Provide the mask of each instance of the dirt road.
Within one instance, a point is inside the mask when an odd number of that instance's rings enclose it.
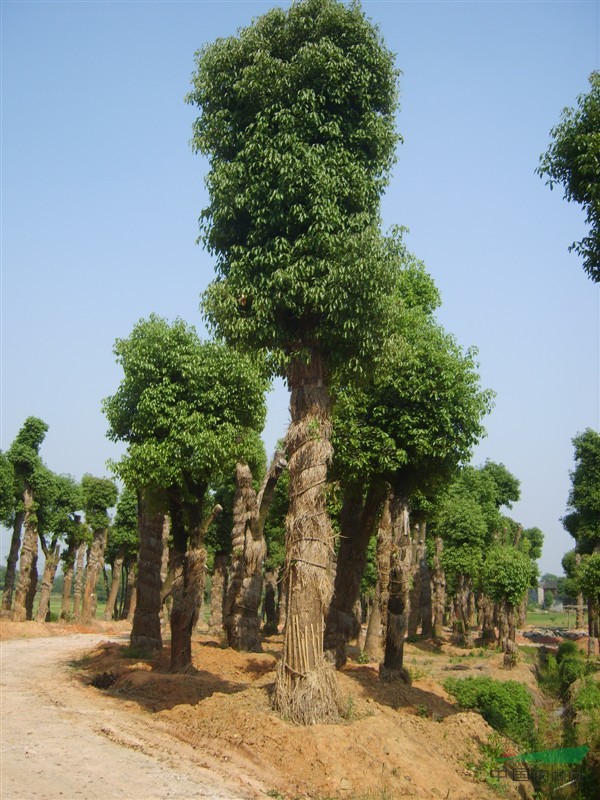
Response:
[[[246,800],[257,797],[256,790],[244,785],[242,775],[237,786],[216,773],[199,752],[171,738],[154,719],[150,725],[148,715],[138,710],[134,703],[121,704],[90,687],[81,686],[76,680],[70,663],[102,640],[113,637],[79,634],[64,637],[14,640],[0,643],[1,732],[1,762],[0,797],[4,800],[153,800],[211,798],[218,800]]]

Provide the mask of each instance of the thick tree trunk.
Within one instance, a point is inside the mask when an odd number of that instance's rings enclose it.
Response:
[[[160,621],[161,601],[161,571],[163,548],[163,531],[165,524],[165,506],[162,498],[147,490],[138,491],[138,526],[140,537],[140,546],[138,560],[136,601],[133,617],[133,625],[131,635],[131,646],[146,649],[162,649],[162,642]]]
[[[193,670],[191,645],[192,633],[197,623],[203,595],[206,563],[206,551],[203,546],[204,537],[211,524],[222,511],[222,506],[216,505],[208,518],[201,525],[197,515],[201,510],[194,509],[188,551],[180,562],[180,552],[176,551],[174,558],[175,577],[172,584],[171,593],[173,601],[170,620],[171,634],[171,672],[187,672]],[[180,530],[172,515],[174,540],[177,541]],[[200,492],[200,497],[204,497],[204,492]]]
[[[224,607],[224,623],[229,645],[234,649],[252,652],[261,652],[259,609],[263,586],[262,567],[267,551],[264,535],[264,526],[277,481],[283,469],[287,466],[282,453],[278,451],[268,471],[258,496],[252,487],[252,476],[248,465],[239,463],[236,468],[236,487],[233,506],[232,555],[232,572]]]
[[[453,626],[452,643],[461,647],[473,647],[473,639],[470,627],[469,604],[469,595],[471,591],[470,578],[461,574],[454,598],[454,619]]]
[[[431,575],[425,552],[420,562],[420,575],[421,591],[419,600],[421,610],[420,614],[421,620],[421,636],[425,639],[431,638],[433,634],[433,617],[432,598]]]
[[[446,582],[444,573],[441,562],[441,558],[443,547],[443,543],[441,537],[436,537],[435,542],[435,552],[433,560],[432,581],[433,631],[433,636],[437,639],[441,639],[443,634],[446,594]]]
[[[33,495],[30,487],[26,487],[24,494],[24,531],[19,563],[19,579],[15,591],[12,618],[15,621],[24,621],[27,617],[27,602],[32,579],[32,566],[37,563],[38,539],[35,520],[33,513]]]
[[[69,620],[71,612],[71,595],[74,571],[74,565],[77,545],[72,541],[68,544],[68,549],[64,561],[64,575],[62,599],[60,617],[61,620]]]
[[[392,544],[389,580],[389,598],[388,598],[384,661],[380,668],[380,677],[384,680],[402,680],[410,684],[410,678],[403,666],[403,647],[408,625],[411,568],[412,564],[412,544],[410,536],[408,507],[405,499],[393,494],[390,498],[390,512],[392,528]]]
[[[264,578],[265,584],[265,592],[263,604],[263,613],[262,615],[264,622],[263,632],[269,635],[273,634],[277,632],[277,616],[276,597],[278,578],[278,570],[265,572]]]
[[[355,606],[360,594],[360,586],[366,564],[368,545],[371,537],[375,532],[388,489],[384,481],[374,480],[369,487],[364,503],[360,487],[354,485],[347,487],[344,496],[340,520],[341,533],[334,586],[334,591],[327,614],[324,644],[329,659],[335,662],[336,668],[340,669],[346,662],[346,646],[349,641],[357,638],[360,632],[360,621],[355,614]]]
[[[418,525],[414,527],[413,560],[410,574],[412,582],[409,599],[408,629],[407,627],[408,636],[412,637],[416,637],[422,621],[421,615],[422,573],[421,565],[425,557],[425,536],[424,525]]]
[[[125,606],[123,611],[123,615],[126,620],[133,624],[137,603],[138,594],[137,589],[138,570],[137,561],[129,566],[127,576]]]
[[[284,631],[287,619],[287,597],[288,593],[287,588],[288,583],[285,571],[278,577],[277,613],[278,621],[277,627],[279,632]]]
[[[107,542],[108,530],[104,528],[94,531],[93,538],[88,557],[85,583],[82,600],[81,619],[83,623],[89,623],[95,614],[96,606],[96,588],[99,576],[104,564],[104,554]]]
[[[120,548],[111,566],[111,584],[104,615],[104,620],[109,620],[113,619],[117,599],[121,583],[121,575],[124,558],[124,549]]]
[[[374,601],[367,628],[364,650],[370,657],[379,661],[383,658],[384,648],[383,632],[386,626],[389,591],[389,580],[391,564],[392,538],[392,531],[389,496],[384,503],[378,527],[376,556],[377,568],[377,580]]]
[[[216,631],[220,631],[223,626],[223,611],[228,582],[228,576],[227,572],[229,557],[226,552],[220,551],[215,554],[211,588],[211,607],[209,621],[209,628]]]
[[[49,613],[50,597],[60,558],[60,544],[55,544],[52,550],[47,552],[42,580],[40,599],[37,611],[36,618],[37,622],[45,622]]]
[[[75,570],[75,587],[74,592],[73,615],[74,620],[78,621],[81,617],[81,606],[83,593],[84,563],[87,546],[85,542],[81,542],[77,550]]]
[[[333,667],[325,661],[323,654],[324,623],[332,592],[332,570],[333,536],[326,504],[325,488],[328,465],[332,458],[330,404],[322,361],[318,353],[312,353],[309,365],[298,358],[293,360],[288,370],[288,384],[291,389],[291,422],[286,439],[286,450],[289,455],[289,509],[286,521],[286,571],[288,578],[287,620],[282,657],[278,667],[273,705],[284,717],[301,724],[314,724],[338,719],[342,708],[342,701]]]
[[[30,621],[33,620],[33,611],[34,605],[38,582],[38,572],[37,568],[38,556],[37,540],[36,542],[36,548],[31,561],[30,572],[29,587],[27,592],[25,604],[26,608],[26,620]]]
[[[493,644],[496,640],[496,633],[494,623],[494,607],[493,602],[482,592],[479,596],[479,615],[481,626],[481,638],[484,644]]]
[[[13,530],[10,549],[7,564],[1,606],[1,611],[10,611],[12,604],[13,595],[15,584],[16,568],[19,556],[19,552],[21,545],[21,534],[25,515],[23,510],[16,513],[13,525]]]

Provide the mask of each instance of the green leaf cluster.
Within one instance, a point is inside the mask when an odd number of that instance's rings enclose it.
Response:
[[[81,490],[86,521],[92,531],[100,530],[108,527],[110,523],[108,511],[116,505],[118,491],[114,482],[109,479],[96,477],[86,473],[81,480]]]
[[[462,708],[478,710],[492,727],[524,746],[531,746],[534,741],[535,729],[533,717],[531,713],[532,698],[526,687],[515,681],[498,681],[485,677],[471,677],[463,679],[450,678],[445,681],[444,686],[448,692],[454,695]]]
[[[116,340],[115,353],[125,375],[115,394],[104,401],[103,408],[110,426],[109,438],[127,442],[127,452],[114,469],[127,485],[138,488],[152,486],[195,495],[197,491],[226,480],[231,474],[236,460],[259,461],[258,433],[264,425],[266,379],[256,360],[215,342],[201,342],[193,328],[178,320],[171,324],[154,314],[147,319],[138,321],[129,338]]]
[[[505,602],[514,607],[518,605],[526,593],[531,583],[532,571],[532,562],[526,554],[511,545],[496,545],[488,551],[482,572],[482,584],[486,595],[498,603]]]
[[[596,547],[600,545],[600,434],[589,428],[573,439],[575,467],[571,474],[571,488],[568,499],[568,512],[562,520],[564,528],[576,539],[578,553],[592,553]]]
[[[586,222],[590,227],[589,234],[580,241],[573,244],[570,248],[583,258],[583,268],[594,282],[600,282],[600,72],[593,72],[589,77],[590,91],[577,97],[577,108],[564,108],[560,123],[551,130],[552,142],[545,154],[540,157],[540,164],[537,171],[540,176],[546,176],[551,189],[557,184],[563,185],[565,199],[580,204],[586,212]]]
[[[217,277],[203,297],[205,313],[216,330],[235,346],[268,352],[271,371],[284,375],[290,358],[319,350],[331,365],[341,364],[360,372],[367,358],[377,350],[389,313],[389,291],[393,284],[387,248],[379,232],[379,199],[388,179],[398,138],[394,130],[397,73],[393,55],[385,48],[378,31],[365,17],[357,3],[347,6],[336,0],[301,0],[286,11],[274,8],[234,36],[218,40],[198,52],[188,101],[201,111],[193,129],[193,148],[209,157],[210,170],[207,179],[209,204],[201,214],[201,234],[206,247],[217,256]]]

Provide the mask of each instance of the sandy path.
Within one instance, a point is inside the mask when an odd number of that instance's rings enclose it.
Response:
[[[241,780],[238,786],[213,771],[214,764],[205,763],[201,753],[171,738],[157,721],[131,703],[122,704],[90,687],[83,687],[75,679],[69,662],[110,636],[79,634],[65,637],[11,640],[0,644],[1,721],[0,726],[1,756],[0,797],[4,800],[189,800],[193,798],[213,798],[221,800],[245,800],[257,795]]]

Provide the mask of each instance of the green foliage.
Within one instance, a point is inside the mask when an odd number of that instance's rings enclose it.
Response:
[[[559,665],[559,675],[561,691],[564,694],[570,685],[576,680],[582,677],[586,674],[586,663],[585,659],[577,655],[564,655],[561,659]]]
[[[600,434],[589,428],[573,439],[575,464],[575,468],[571,474],[571,489],[568,500],[568,513],[562,520],[564,527],[576,539],[578,553],[592,553],[595,547],[600,544]]]
[[[289,473],[287,469],[282,472],[278,480],[265,525],[264,534],[267,545],[267,557],[265,563],[265,570],[281,569],[285,561],[285,539],[286,529],[285,522],[289,504]]]
[[[482,573],[482,581],[485,593],[496,602],[506,602],[515,607],[521,602],[531,583],[531,576],[532,564],[529,558],[522,552],[509,545],[500,545],[492,548],[488,551]]]
[[[117,500],[118,491],[114,482],[109,479],[96,477],[86,473],[81,480],[81,489],[83,500],[83,509],[85,513],[87,523],[93,532],[108,527],[110,521],[107,511],[114,507]]]
[[[569,640],[565,640],[559,645],[556,656],[557,663],[560,664],[563,659],[568,656],[577,656],[579,653],[579,649],[574,641]]]
[[[9,499],[9,493],[10,467],[5,464],[3,468],[1,503],[5,512],[0,521],[8,527],[12,526],[14,513],[23,509],[23,496],[26,486],[29,482],[33,473],[41,464],[39,450],[48,429],[47,424],[37,417],[27,417],[14,440],[6,453],[6,457],[12,468],[13,480],[12,495],[12,504]]]
[[[0,520],[5,521],[10,525],[10,519],[13,513],[15,504],[14,489],[15,476],[13,465],[5,452],[0,451]]]
[[[31,484],[34,491],[38,531],[42,537],[50,536],[53,545],[61,538],[68,539],[76,534],[78,526],[76,515],[83,505],[83,498],[80,485],[72,476],[55,474],[40,464],[32,475]]]
[[[554,602],[554,594],[551,589],[544,592],[544,607],[547,609],[551,608]]]
[[[526,687],[514,681],[496,681],[486,677],[471,677],[466,679],[450,678],[445,681],[444,686],[448,692],[454,695],[462,708],[478,710],[492,727],[525,746],[532,745],[534,738],[534,721],[531,712],[532,699]]]
[[[594,282],[600,282],[600,72],[593,72],[589,77],[590,93],[580,95],[577,100],[577,108],[564,108],[560,123],[551,130],[552,142],[545,154],[540,157],[540,164],[537,171],[540,176],[546,176],[548,185],[552,188],[557,184],[563,185],[565,199],[580,204],[586,212],[586,221],[590,228],[589,235],[569,247],[583,258],[583,268]]]
[[[579,576],[579,583],[584,596],[596,607],[600,606],[600,553],[594,553],[593,555],[582,558]]]
[[[320,350],[330,364],[338,362],[360,371],[365,359],[378,351],[389,312],[393,278],[388,251],[378,231],[379,200],[392,165],[397,137],[394,131],[397,74],[392,54],[386,49],[376,28],[365,18],[358,4],[347,6],[335,0],[302,0],[286,10],[273,9],[234,36],[218,40],[196,53],[196,70],[187,100],[201,110],[193,131],[193,147],[211,159],[207,183],[210,203],[201,214],[202,241],[217,257],[217,278],[204,295],[204,307],[211,324],[233,345],[270,352],[270,368],[284,376],[290,357]]]
[[[257,433],[264,426],[266,380],[255,361],[216,342],[202,343],[193,328],[178,319],[172,324],[154,314],[136,324],[129,338],[116,340],[115,353],[125,375],[115,394],[104,401],[103,408],[110,426],[109,438],[127,442],[127,452],[114,469],[127,485],[138,488],[152,486],[166,489],[174,486],[181,493],[196,494],[199,488],[225,481],[232,472],[236,460],[245,459],[251,463],[256,460]]]
[[[139,548],[138,511],[137,493],[126,486],[118,498],[114,521],[109,531],[106,559],[110,564],[119,550],[126,556],[132,556],[136,554]]]
[[[577,691],[574,695],[572,701],[573,707],[578,711],[596,711],[600,710],[600,682],[593,675],[588,675],[582,681]]]
[[[520,497],[520,481],[506,468],[504,464],[493,462],[488,459],[482,468],[482,473],[488,475],[492,478],[495,488],[495,504],[497,508],[504,506],[508,508],[512,508],[512,503],[518,501]]]

